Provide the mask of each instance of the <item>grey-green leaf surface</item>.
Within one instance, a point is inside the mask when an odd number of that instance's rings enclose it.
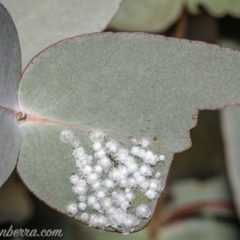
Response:
[[[22,51],[23,68],[25,67],[30,60],[39,52],[50,45],[62,39],[82,34],[95,32],[99,32],[103,31],[116,13],[122,0],[67,0],[69,1],[61,0],[50,0],[52,1],[44,0],[18,0],[17,2],[14,0],[1,0],[1,1],[9,11],[13,18],[18,30]]]
[[[21,71],[21,60],[20,49],[17,32],[11,17],[5,8],[0,4],[0,73],[0,140],[0,186],[4,183],[9,176],[13,170],[16,164],[17,159],[19,150],[19,139],[18,128],[14,113],[17,107],[17,92],[18,84],[20,79]]]
[[[193,14],[197,14],[199,11],[199,7],[201,6],[205,8],[210,14],[216,17],[222,17],[228,14],[235,17],[239,17],[240,15],[240,2],[237,0],[186,0],[186,6],[189,12],[190,12]]]
[[[161,173],[161,183],[164,188],[171,161],[174,154],[190,147],[189,130],[195,126],[199,109],[218,109],[233,104],[240,103],[239,90],[240,90],[239,75],[240,53],[236,51],[198,42],[194,42],[141,33],[106,33],[86,35],[62,41],[45,50],[33,60],[23,74],[19,90],[19,104],[21,109],[26,112],[27,118],[19,124],[22,143],[18,165],[18,170],[21,177],[31,190],[41,199],[54,208],[64,213],[66,204],[75,200],[68,177],[76,171],[71,153],[71,147],[60,140],[60,133],[64,130],[70,130],[81,142],[82,146],[89,147],[88,132],[97,129],[107,132],[108,136],[124,143],[127,148],[131,147],[130,136],[138,139],[143,137],[155,139],[151,143],[151,148],[156,154],[166,154],[166,160],[156,165],[153,171]],[[136,194],[137,204],[146,203],[154,210],[157,202],[157,197],[151,201],[143,197],[143,193]],[[143,219],[134,231],[140,230],[148,223],[149,219]]]
[[[183,0],[127,0],[123,2],[118,13],[111,23],[110,22],[109,28],[116,29],[122,31],[135,31],[156,32],[160,32],[165,30],[176,21],[179,17],[182,11],[183,7]]]

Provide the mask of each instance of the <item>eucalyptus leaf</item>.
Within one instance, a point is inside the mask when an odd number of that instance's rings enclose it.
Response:
[[[237,0],[186,0],[186,5],[189,12],[193,14],[197,14],[199,11],[199,6],[201,6],[205,8],[209,13],[215,17],[222,17],[228,14],[235,17],[240,17],[240,2]]]
[[[21,59],[19,42],[17,32],[15,28],[14,24],[9,14],[5,8],[0,4],[0,73],[0,137],[0,187],[4,183],[9,176],[13,170],[16,164],[17,159],[19,150],[19,134],[18,125],[13,112],[17,109],[17,90],[20,78],[21,72]]]
[[[89,141],[89,132],[93,132],[97,129],[103,131],[107,138],[114,139],[126,148],[130,150],[133,144],[131,139],[152,138],[150,149],[156,154],[164,154],[166,158],[165,162],[159,161],[153,168],[154,173],[162,173],[159,181],[164,189],[168,171],[174,154],[190,147],[189,130],[195,126],[199,109],[220,109],[226,106],[240,102],[239,92],[240,88],[239,79],[240,52],[198,42],[193,42],[140,33],[129,34],[125,33],[105,33],[80,36],[62,41],[48,48],[33,59],[26,69],[22,77],[19,90],[19,105],[22,111],[26,113],[26,119],[19,123],[21,139],[21,147],[18,165],[18,170],[21,177],[27,185],[39,198],[58,211],[66,213],[66,204],[76,201],[76,196],[73,192],[69,178],[72,174],[77,172],[72,154],[73,150],[71,146],[63,142],[60,134],[69,130],[79,141],[89,155],[92,151]],[[150,200],[145,196],[145,192],[134,190],[135,197],[128,211],[134,212],[137,205],[146,204],[154,211],[157,201],[157,197]],[[145,216],[132,231],[137,231],[143,228],[151,219]],[[103,226],[108,230],[121,230],[111,226]],[[74,218],[80,219],[79,213]]]
[[[165,30],[175,22],[179,17],[182,12],[184,0],[125,0],[121,6],[120,10],[109,26],[109,28],[116,29],[122,31],[135,31],[156,32],[160,32]]]
[[[17,0],[19,1],[11,0],[1,0],[1,1],[9,11],[12,16],[18,30],[22,51],[23,67],[25,67],[32,58],[43,49],[56,42],[64,38],[71,37],[77,35],[94,32],[99,32],[103,31],[116,13],[122,0],[67,0],[69,1],[61,0]]]

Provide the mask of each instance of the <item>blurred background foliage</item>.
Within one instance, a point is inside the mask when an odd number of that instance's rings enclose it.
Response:
[[[238,213],[238,181],[240,174],[232,174],[231,169],[237,170],[236,159],[239,155],[235,154],[235,158],[231,158],[231,152],[238,151],[240,142],[236,142],[234,150],[228,150],[233,133],[238,131],[236,114],[234,115],[236,123],[226,120],[232,116],[216,111],[199,111],[197,126],[191,130],[192,147],[181,153],[176,154],[168,177],[168,182],[164,193],[159,202],[152,220],[145,229],[137,233],[126,235],[99,231],[78,222],[51,209],[31,194],[14,172],[9,179],[0,190],[0,220],[1,228],[7,229],[13,224],[13,228],[46,229],[62,229],[64,236],[60,239],[87,239],[118,240],[122,239],[129,240],[133,239],[144,240],[150,239],[169,240],[192,240],[203,239],[207,240],[240,239],[240,233]],[[116,16],[105,31],[143,31],[173,37],[204,41],[210,43],[219,44],[234,48],[240,48],[240,0],[129,0],[125,0]],[[229,123],[233,130],[229,138]],[[52,237],[46,239],[56,239]]]

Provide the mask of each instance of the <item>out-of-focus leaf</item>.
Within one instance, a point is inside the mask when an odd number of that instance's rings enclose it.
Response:
[[[0,186],[4,183],[9,176],[13,170],[16,164],[17,159],[19,150],[19,136],[17,123],[15,117],[14,111],[16,111],[17,105],[17,92],[18,84],[20,79],[21,71],[21,59],[19,42],[17,33],[13,22],[9,14],[4,7],[0,3],[0,130]]]
[[[240,129],[239,125],[240,121],[240,110],[239,107],[237,107],[226,109],[221,112],[221,118],[225,150],[226,154],[226,161],[228,173],[232,189],[233,189],[233,196],[238,214],[240,217],[240,191],[239,186],[240,156]],[[225,39],[220,39],[219,44],[223,46],[226,46],[237,49],[240,49],[240,45],[238,41],[230,38],[223,38]]]
[[[103,31],[116,13],[122,0],[67,0],[69,1],[61,0],[17,0],[19,1],[11,0],[0,0],[6,7],[12,16],[18,30],[22,51],[23,67],[25,67],[30,60],[39,52],[50,45],[64,38],[72,37],[77,35]]]
[[[191,219],[176,223],[162,228],[158,239],[161,240],[203,240],[201,239],[208,240],[227,240],[225,239],[238,240],[240,237],[239,229],[238,225],[235,225],[230,222],[230,223],[223,222],[214,220],[215,219],[209,219]]]
[[[88,132],[97,129],[103,130],[111,137],[124,143],[128,149],[132,146],[129,136],[139,139],[143,137],[154,138],[151,147],[152,151],[158,154],[162,153],[166,155],[166,161],[156,165],[154,171],[161,171],[162,188],[164,187],[168,171],[174,154],[190,147],[189,131],[196,123],[198,109],[218,109],[236,103],[240,103],[239,90],[239,73],[240,53],[232,50],[197,42],[192,42],[146,34],[118,34],[106,33],[87,35],[65,40],[47,49],[35,58],[30,64],[23,75],[19,91],[19,104],[21,109],[26,112],[27,118],[19,124],[22,140],[21,151],[18,166],[18,170],[23,180],[38,197],[57,210],[64,212],[66,204],[76,199],[72,191],[69,176],[76,171],[71,155],[72,151],[71,147],[60,140],[60,132],[65,129],[70,129],[85,147],[89,147]],[[153,211],[156,205],[157,199],[147,200],[136,194],[137,204],[147,202]],[[149,219],[143,219],[134,230],[140,230],[148,223]]]
[[[229,189],[226,179],[223,177],[217,177],[210,180],[202,181],[191,179],[179,181],[175,182],[169,189],[170,202],[169,200],[164,207],[164,211],[161,217],[161,221],[165,224],[172,221],[179,219],[184,218],[188,215],[201,212],[209,215],[220,216],[230,216],[234,215],[233,206]]]
[[[225,172],[225,167],[226,169],[224,158],[223,143],[221,135],[221,131],[219,119],[219,111],[200,111],[198,117],[198,121],[197,126],[190,131],[192,143],[192,147],[183,152],[175,154],[173,162],[171,166],[171,170],[168,176],[168,182],[172,182],[180,179],[187,178],[194,178],[205,179]]]
[[[237,107],[233,108],[227,109],[221,112],[222,120],[222,124],[223,134],[225,145],[227,170],[228,170],[229,177],[233,191],[233,197],[235,201],[237,212],[238,210],[238,214],[240,217],[240,195],[239,182],[240,160],[240,128],[239,124],[240,116],[240,111],[239,107]]]
[[[116,29],[122,31],[134,31],[157,32],[164,31],[178,19],[182,11],[183,5],[183,0],[127,0],[123,2],[118,13],[111,23],[110,22],[109,28]]]
[[[192,13],[193,14],[198,14],[200,5],[204,7],[209,13],[215,17],[222,17],[228,14],[233,16],[235,17],[239,17],[240,15],[240,1],[238,0],[185,0],[188,11]]]
[[[22,224],[28,220],[33,214],[33,203],[29,195],[29,193],[23,184],[18,178],[16,173],[14,172],[5,183],[0,190],[0,223],[2,224],[10,222],[13,223],[18,224]]]

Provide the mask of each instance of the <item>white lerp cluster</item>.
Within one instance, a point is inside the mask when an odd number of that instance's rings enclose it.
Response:
[[[146,137],[140,140],[132,139],[133,147],[129,150],[120,143],[108,137],[101,131],[94,131],[89,134],[91,145],[90,150],[91,154],[87,153],[79,141],[73,135],[71,131],[66,130],[61,132],[60,138],[65,143],[70,143],[74,150],[72,154],[75,160],[75,164],[78,170],[78,173],[70,176],[70,181],[72,184],[72,191],[76,194],[78,201],[75,203],[71,203],[66,206],[66,210],[70,215],[78,217],[83,222],[87,223],[91,226],[101,228],[111,228],[121,232],[126,233],[133,231],[139,223],[141,219],[147,219],[151,217],[152,213],[148,204],[141,204],[133,208],[131,205],[134,200],[135,196],[134,192],[138,191],[145,195],[147,199],[152,200],[156,198],[158,194],[162,190],[159,178],[162,174],[159,172],[155,172],[153,167],[159,162],[165,160],[165,155],[156,155],[150,149],[150,142]]]

